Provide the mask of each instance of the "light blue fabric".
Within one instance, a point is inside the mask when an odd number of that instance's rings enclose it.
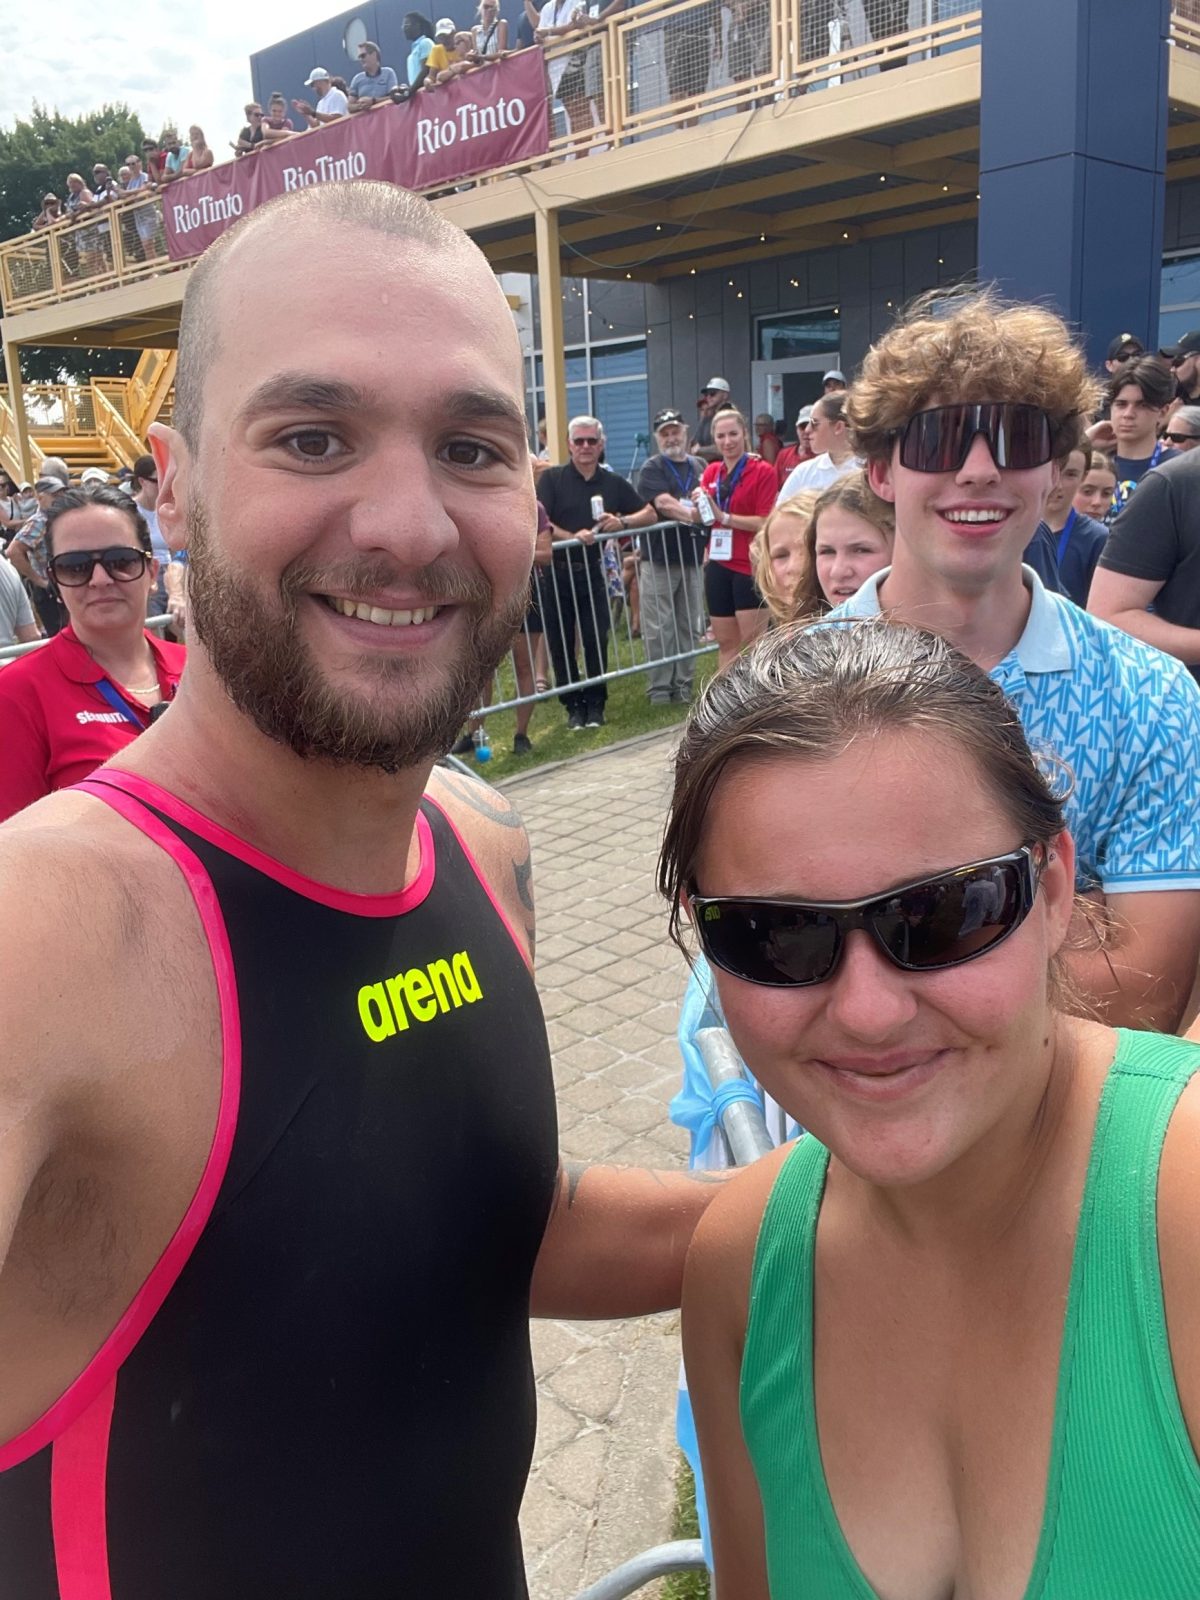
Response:
[[[1049,593],[1029,566],[1023,576],[1032,596],[1029,618],[1018,644],[990,673],[1017,709],[1033,752],[1065,762],[1074,785],[1065,807],[1077,852],[1077,881],[1081,889],[1101,887],[1106,894],[1200,888],[1200,688],[1182,663],[1086,613],[1064,596]],[[878,590],[889,568],[870,577],[856,595],[828,614],[828,620],[879,615]]]
[[[427,36],[423,36],[414,42],[407,58],[407,73],[409,85],[414,85],[433,47],[434,40]]]
[[[683,1080],[680,1092],[670,1101],[669,1112],[670,1120],[687,1130],[691,1137],[690,1166],[703,1165],[716,1123],[713,1107],[713,1093],[705,1065],[695,1042],[695,1034],[702,1027],[723,1025],[711,973],[705,960],[700,956],[693,967],[682,1004],[677,1036],[683,1062]]]
[[[381,65],[379,72],[373,77],[361,70],[352,79],[349,86],[350,96],[357,98],[382,99],[398,87],[398,78],[393,68]],[[431,47],[433,41],[427,41]]]

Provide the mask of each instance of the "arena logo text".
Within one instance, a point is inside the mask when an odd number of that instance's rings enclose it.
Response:
[[[461,951],[449,959],[436,959],[424,968],[413,967],[385,980],[362,986],[357,995],[358,1012],[363,1029],[371,1040],[378,1043],[409,1029],[411,1021],[419,1024],[428,1023],[451,1009],[474,1003],[482,998],[482,992],[467,951]]]

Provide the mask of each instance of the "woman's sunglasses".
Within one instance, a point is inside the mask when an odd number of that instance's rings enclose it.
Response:
[[[749,983],[778,987],[804,987],[824,982],[835,973],[850,931],[866,930],[887,958],[904,971],[919,972],[939,970],[963,964],[995,948],[1019,927],[1032,908],[1045,858],[1042,845],[1026,845],[1014,852],[957,868],[861,901],[818,903],[738,897],[690,897],[692,919],[704,954],[713,965]]]
[[[907,469],[924,473],[942,473],[961,470],[976,436],[983,435],[997,468],[1011,470],[1028,470],[1047,464],[1053,456],[1052,428],[1049,415],[1040,408],[1028,405],[979,403],[942,406],[918,412],[893,436],[899,439],[899,463]]]
[[[89,583],[97,564],[101,565],[110,579],[117,582],[133,582],[144,574],[149,557],[143,550],[126,547],[111,547],[103,550],[68,552],[52,557],[48,564],[51,573],[61,587],[79,587]]]

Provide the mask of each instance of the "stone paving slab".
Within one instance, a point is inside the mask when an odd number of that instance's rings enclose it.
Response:
[[[666,912],[653,886],[677,731],[667,732],[524,776],[503,787],[526,821],[532,844],[539,936],[537,976],[550,1034],[559,1104],[561,1148],[566,1158],[674,1167],[686,1160],[686,1137],[667,1120],[667,1104],[681,1081],[675,1030],[687,971],[666,935]],[[679,1358],[678,1317],[673,1314],[609,1323],[534,1322],[532,1337],[539,1406],[538,1443],[521,1519],[532,1600],[567,1600],[618,1563],[669,1536],[675,1460],[674,1410]]]

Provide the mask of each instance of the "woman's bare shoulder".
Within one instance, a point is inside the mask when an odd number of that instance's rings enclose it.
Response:
[[[685,1313],[688,1300],[718,1300],[726,1307],[747,1307],[754,1253],[763,1212],[778,1173],[794,1149],[794,1142],[780,1147],[738,1173],[724,1185],[706,1211],[693,1236],[688,1255],[685,1286]]]

